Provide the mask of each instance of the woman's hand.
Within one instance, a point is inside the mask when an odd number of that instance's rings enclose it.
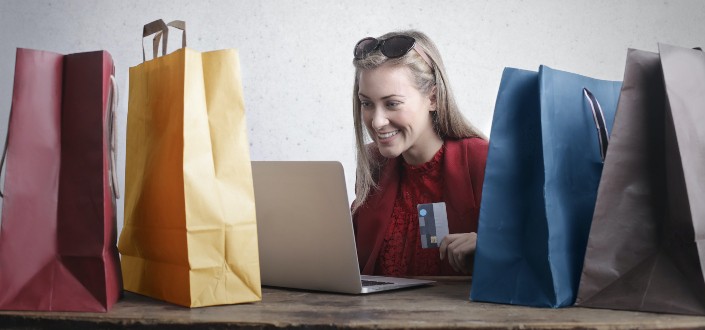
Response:
[[[440,259],[443,260],[447,256],[451,267],[457,272],[461,272],[468,275],[472,269],[472,260],[476,247],[477,235],[474,231],[470,233],[464,233],[450,234],[444,237],[439,248],[440,254]]]

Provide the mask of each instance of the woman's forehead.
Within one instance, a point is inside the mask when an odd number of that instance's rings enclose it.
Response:
[[[359,93],[369,97],[381,97],[392,94],[398,94],[402,95],[407,93],[411,90],[416,90],[411,71],[408,67],[398,65],[394,66],[390,65],[383,65],[373,69],[361,70],[358,83]]]

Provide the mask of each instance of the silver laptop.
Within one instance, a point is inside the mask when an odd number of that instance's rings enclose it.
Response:
[[[252,161],[258,232],[261,278],[263,285],[311,290],[358,294],[429,284],[433,282],[424,280],[360,275],[353,229],[345,182],[343,165],[338,162],[308,161]]]

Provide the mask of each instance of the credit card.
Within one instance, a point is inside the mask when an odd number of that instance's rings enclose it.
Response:
[[[418,204],[417,207],[419,222],[419,230],[421,238],[421,242],[422,248],[434,248],[438,247],[445,236],[449,234],[448,223],[447,219],[446,206],[444,202],[438,202],[440,203]]]

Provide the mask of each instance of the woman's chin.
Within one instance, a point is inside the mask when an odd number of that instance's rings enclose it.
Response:
[[[380,154],[386,158],[395,158],[402,154],[401,153],[400,151],[395,150],[395,148],[391,148],[380,146],[378,143],[378,149],[380,153]]]

